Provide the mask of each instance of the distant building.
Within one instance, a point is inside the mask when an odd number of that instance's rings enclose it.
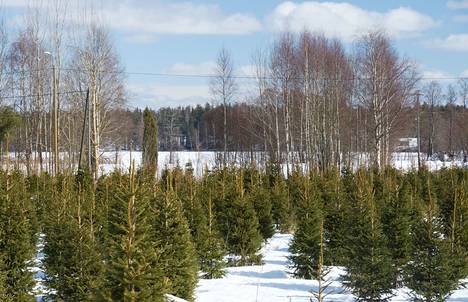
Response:
[[[398,143],[396,147],[396,151],[401,152],[416,152],[418,147],[418,139],[416,138],[408,137],[406,138],[400,138],[398,139]]]

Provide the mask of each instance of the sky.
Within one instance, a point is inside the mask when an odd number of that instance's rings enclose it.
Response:
[[[130,106],[159,108],[165,106],[189,105],[210,101],[208,78],[147,75],[139,75],[134,73],[201,75],[212,74],[217,54],[223,46],[232,53],[237,75],[252,75],[252,55],[259,49],[268,47],[281,32],[286,30],[296,33],[305,29],[341,39],[347,48],[351,48],[359,35],[374,29],[382,29],[388,33],[400,55],[415,61],[422,76],[428,79],[441,78],[468,77],[468,0],[399,0],[313,1],[241,0],[222,1],[201,0],[184,1],[172,0],[97,0],[92,2],[93,10],[110,32],[126,72]],[[45,0],[0,0],[6,24],[13,29],[29,6],[41,6]],[[241,90],[248,90],[253,86],[252,80],[238,80]],[[455,80],[444,79],[445,84]],[[79,9],[70,4],[69,9]],[[240,93],[239,98],[245,97],[245,93]],[[51,11],[43,9],[44,15]]]

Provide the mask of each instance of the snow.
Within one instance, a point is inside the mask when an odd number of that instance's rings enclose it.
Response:
[[[184,170],[189,163],[195,176],[199,177],[203,175],[204,171],[213,169],[222,157],[222,152],[210,151],[160,151],[158,154],[158,174],[164,169],[178,166]],[[141,163],[141,151],[103,151],[100,157],[100,171],[101,175],[110,173],[116,169],[124,171],[128,171],[132,162],[138,167]],[[403,171],[409,171],[418,168],[417,153],[413,152],[393,152],[391,159],[391,165],[396,168]],[[464,163],[459,155],[458,159],[451,161],[441,161],[434,158],[428,160],[426,154],[421,154],[421,162],[431,171],[444,168],[457,167],[468,167],[468,163]],[[228,152],[228,161],[237,165],[250,163],[251,156],[254,155],[259,165],[266,156],[264,152]],[[24,154],[18,153],[10,152],[10,169],[17,168],[26,172]],[[352,168],[355,169],[370,162],[370,155],[367,153],[351,153]],[[286,176],[286,172],[291,170],[292,165],[283,164],[283,170]],[[306,172],[306,164],[301,164],[295,164],[295,168],[300,168]],[[43,156],[45,161],[44,166],[47,166],[48,153],[44,151]],[[67,163],[68,161],[66,153],[61,153],[61,158]],[[32,156],[33,159],[38,158],[35,152]],[[4,160],[2,169],[6,169]]]
[[[185,300],[172,295],[168,294],[165,295],[165,300],[168,302],[188,302]]]
[[[317,288],[318,282],[314,280],[295,279],[290,276],[288,269],[288,247],[293,235],[287,234],[275,234],[264,247],[262,250],[264,265],[226,268],[226,277],[219,279],[206,280],[201,279],[196,290],[196,302],[203,302],[304,302],[309,301],[312,296],[310,291]],[[331,283],[328,289],[328,295],[325,301],[354,301],[353,295],[346,291],[339,280],[340,275],[344,274],[344,269],[339,267],[332,267],[329,276]],[[468,289],[459,289],[447,301],[457,302],[468,301]],[[400,289],[395,292],[396,296],[390,301],[397,302],[410,301],[407,294],[408,289]]]
[[[43,265],[44,255],[43,251],[44,245],[45,234],[40,233],[38,237],[38,241],[36,245],[36,253],[35,257],[33,261],[33,265],[29,270],[34,273],[34,277],[35,285],[33,289],[33,293],[35,296],[37,301],[42,301],[42,298],[47,294],[53,292],[49,289],[48,289],[44,283],[46,275],[45,274]]]
[[[183,151],[171,152],[162,151],[158,155],[158,172],[161,173],[162,169],[178,166],[184,169],[187,164],[190,164],[196,176],[201,176],[206,169],[211,170],[216,166],[217,159],[221,154],[220,152],[210,151],[203,151],[199,152],[193,151]],[[104,152],[101,157],[105,163],[101,165],[101,173],[108,173],[116,168],[124,171],[129,169],[130,163],[134,161],[137,166],[141,164],[141,152],[119,151],[121,152]],[[391,165],[397,169],[404,171],[408,171],[418,168],[417,153],[413,152],[393,152],[391,159]],[[464,163],[460,160],[449,161],[431,160],[426,160],[427,156],[421,153],[421,158],[422,164],[427,166],[428,169],[432,171],[444,168],[457,167],[468,167],[467,163]],[[248,163],[251,153],[233,152],[229,152],[228,157],[237,164]],[[352,155],[354,164],[353,169],[369,161],[369,155],[362,153]],[[261,152],[255,152],[255,156],[259,158],[265,157]],[[305,170],[305,165],[300,165]],[[284,173],[288,170],[284,167]]]

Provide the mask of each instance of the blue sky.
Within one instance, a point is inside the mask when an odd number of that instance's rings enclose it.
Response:
[[[102,0],[92,1],[94,10],[111,32],[126,71],[137,72],[186,74],[207,74],[211,72],[217,52],[224,46],[232,52],[238,75],[250,74],[252,53],[257,49],[268,46],[283,29],[297,32],[305,28],[323,33],[328,36],[341,38],[349,48],[359,34],[370,29],[381,28],[389,33],[400,53],[416,61],[423,76],[438,78],[468,76],[468,0],[408,0],[384,1],[378,0],[320,1],[234,0],[228,1],[198,0],[186,1],[152,0]],[[127,78],[130,101],[132,105],[157,107],[171,105],[200,103],[209,100],[208,79],[143,76],[129,74]],[[0,0],[4,8],[7,24],[15,24],[7,19],[16,19],[26,11],[27,5],[35,5],[42,1],[10,0]],[[244,89],[250,83],[239,83]],[[75,9],[70,5],[69,10]]]

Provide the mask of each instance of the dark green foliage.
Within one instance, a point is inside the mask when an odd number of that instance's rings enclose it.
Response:
[[[252,186],[250,187],[249,198],[255,210],[258,219],[259,225],[259,230],[264,240],[271,238],[274,234],[274,229],[272,211],[272,206],[268,189],[258,180],[258,182],[254,182]]]
[[[203,222],[199,227],[194,235],[194,240],[199,259],[200,268],[202,272],[202,277],[206,279],[222,278],[225,273],[224,269],[226,265],[224,258],[226,252],[224,243],[215,227],[215,221],[213,207],[211,182],[209,182],[205,176],[204,182],[205,186],[205,190],[200,190],[196,196],[204,211],[204,213],[199,216],[204,217]]]
[[[422,211],[412,228],[412,235],[413,243],[411,257],[406,267],[405,285],[411,290],[411,295],[417,301],[424,301],[428,302],[437,301],[444,301],[449,296],[451,292],[457,288],[459,283],[458,278],[457,258],[454,258],[455,254],[450,251],[450,242],[443,235],[443,226],[441,216],[435,200],[435,195],[432,191],[430,180],[427,178],[427,185],[422,196]]]
[[[382,227],[378,216],[374,194],[371,183],[363,171],[359,171],[357,175],[356,191],[355,196],[349,196],[355,198],[352,208],[350,224],[349,223],[348,252],[346,266],[346,273],[343,277],[343,283],[356,297],[357,301],[387,301],[391,298],[394,285],[394,268],[392,267],[390,254],[387,248],[385,238],[382,231]]]
[[[385,186],[393,187],[387,191],[382,213],[382,228],[386,238],[387,246],[391,256],[395,274],[394,278],[396,287],[401,285],[402,269],[409,259],[411,248],[411,229],[414,217],[414,211],[412,206],[412,202],[414,198],[411,193],[409,185],[405,182],[396,183],[387,178]]]
[[[445,236],[450,241],[450,249],[454,256],[454,260],[453,264],[458,270],[457,275],[461,278],[468,275],[468,220],[465,218],[468,217],[468,197],[467,174],[467,170],[447,170],[443,169],[437,173],[433,179],[433,185],[435,193],[438,207],[442,221],[441,225]]]
[[[202,272],[202,277],[205,279],[211,279],[222,278],[225,274],[224,267],[225,269],[226,264],[224,260],[225,252],[224,244],[223,242],[214,230],[210,229],[208,225],[207,227],[203,229],[201,233],[205,240],[199,240],[199,243],[197,245],[197,250],[199,257],[200,268]]]
[[[106,282],[101,291],[101,297],[108,301],[163,301],[163,295],[165,291],[165,282],[160,259],[162,251],[158,249],[152,229],[152,217],[150,209],[151,193],[146,190],[150,184],[142,183],[135,179],[133,167],[129,176],[117,176],[113,185],[118,187],[117,194],[111,196],[110,205],[111,209],[109,222],[111,225],[109,229],[110,237],[106,253]]]
[[[143,113],[144,128],[142,146],[142,159],[143,169],[150,175],[155,175],[157,169],[158,157],[158,130],[156,120],[153,113],[150,109],[146,108]]]
[[[21,122],[21,116],[12,109],[13,108],[8,107],[4,107],[0,109],[0,142],[3,142],[6,137],[8,136],[12,129],[19,125]]]
[[[298,219],[297,226],[293,239],[290,244],[289,249],[291,255],[289,258],[293,275],[298,278],[309,279],[314,279],[318,278],[321,238],[321,224],[323,219],[322,210],[322,202],[319,190],[316,186],[307,179],[305,179],[306,184],[301,195],[297,211],[297,215]]]
[[[230,237],[232,233],[233,221],[235,219],[234,206],[234,202],[239,193],[238,185],[236,187],[236,182],[235,173],[225,168],[226,169],[214,171],[210,177],[213,184],[213,203],[215,223],[216,228],[222,237],[229,251],[231,248],[228,246],[230,241]]]
[[[192,301],[198,273],[201,278],[221,278],[224,274],[225,254],[232,254],[233,265],[245,265],[260,262],[259,250],[263,241],[271,237],[276,223],[280,231],[295,230],[294,238],[290,245],[292,270],[296,277],[317,279],[322,282],[315,294],[325,293],[327,268],[324,264],[345,266],[346,273],[342,281],[360,301],[386,301],[397,287],[407,286],[415,299],[426,301],[441,301],[459,285],[459,280],[467,277],[468,208],[467,171],[462,169],[401,173],[392,169],[377,170],[341,171],[322,171],[320,175],[306,175],[296,170],[286,180],[281,174],[278,166],[269,166],[265,172],[252,166],[246,169],[233,167],[207,172],[201,180],[193,176],[190,167],[165,170],[161,181],[144,173],[112,173],[93,181],[88,174],[51,176],[43,175],[25,178],[21,173],[0,174],[0,302],[32,301],[33,275],[26,270],[32,265],[39,231],[44,233],[46,285],[54,289],[45,299],[53,301],[161,301],[166,292]]]
[[[348,231],[346,220],[350,217],[347,214],[349,208],[348,199],[345,198],[345,194],[342,182],[340,178],[339,171],[333,170],[324,176],[323,183],[321,188],[324,207],[324,214],[325,236],[327,239],[327,247],[325,251],[327,264],[340,266],[345,264],[347,241],[346,239]]]
[[[11,296],[7,294],[6,273],[7,273],[5,264],[4,263],[3,258],[3,254],[4,253],[0,254],[0,301],[9,302],[13,301]],[[4,236],[3,235],[0,231],[0,236]]]
[[[262,239],[260,228],[256,212],[252,201],[244,191],[244,185],[243,168],[236,173],[234,173],[230,176],[234,181],[230,183],[229,190],[224,203],[228,209],[223,216],[221,208],[215,214],[224,218],[222,226],[225,226],[227,251],[240,258],[234,260],[234,264],[239,265],[244,265],[259,262],[260,257],[256,254],[261,247]],[[222,203],[218,200],[218,207]]]
[[[46,285],[55,290],[48,295],[48,299],[55,301],[93,301],[101,282],[103,270],[102,260],[96,238],[96,233],[99,228],[95,220],[94,211],[94,184],[89,174],[84,174],[77,178],[70,176],[57,177],[54,182],[49,184],[51,188],[49,198],[46,204],[46,215],[44,222],[43,231],[45,235],[44,254],[44,266],[47,272]]]
[[[17,172],[13,172],[12,174],[0,173],[0,259],[2,267],[0,286],[4,296],[11,298],[14,301],[34,301],[34,297],[31,294],[34,284],[33,275],[28,269],[35,252],[35,247],[36,235],[31,222],[35,214],[30,202],[30,198],[26,190],[26,186],[24,176]]]
[[[261,246],[262,237],[259,231],[259,223],[252,203],[247,198],[240,196],[234,200],[232,212],[232,230],[229,238],[228,245],[230,252],[241,257],[236,264],[241,266],[253,263],[258,263],[259,259],[256,253],[258,252]]]
[[[270,195],[272,207],[273,220],[276,225],[278,230],[283,233],[287,233],[291,230],[293,222],[293,210],[289,196],[288,188],[286,183],[282,176],[278,175],[274,181],[273,187],[271,189],[271,195]]]
[[[169,172],[166,191],[162,192],[158,192],[152,200],[152,208],[154,237],[158,242],[158,247],[161,251],[161,263],[165,278],[167,288],[167,292],[183,299],[193,300],[193,295],[197,280],[197,276],[198,268],[196,251],[195,251],[187,221],[183,214],[182,205],[171,185],[171,172]]]

